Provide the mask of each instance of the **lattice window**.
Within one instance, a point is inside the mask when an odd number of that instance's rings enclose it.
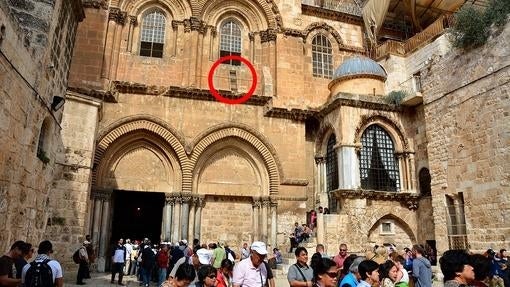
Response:
[[[370,125],[364,132],[361,138],[362,146],[360,160],[360,167],[361,185],[363,189],[377,190],[382,191],[397,191],[400,189],[398,161],[395,155],[394,146],[392,139],[384,129],[377,125]]]
[[[141,40],[140,55],[143,56],[163,58],[163,50],[165,39],[165,24],[166,20],[164,14],[158,10],[154,10],[143,17],[142,25],[141,30]]]
[[[338,189],[339,182],[338,181],[338,165],[337,156],[335,148],[336,142],[336,138],[333,133],[329,138],[327,143],[326,160],[326,186],[328,192]],[[330,212],[336,213],[338,206],[337,198],[331,194],[328,193],[328,203]]]
[[[240,25],[232,20],[227,20],[221,27],[220,34],[220,57],[232,55],[240,56],[242,47],[242,38]],[[227,64],[239,66],[242,62],[235,60],[229,60],[222,63]]]
[[[331,79],[333,74],[333,68],[332,47],[330,42],[327,37],[321,34],[318,34],[313,38],[312,43],[312,58],[313,72],[313,76]]]
[[[446,199],[447,229],[450,249],[468,249],[469,247],[467,236],[467,231],[465,217],[464,206],[464,202],[463,197],[461,192],[456,200],[446,194]]]

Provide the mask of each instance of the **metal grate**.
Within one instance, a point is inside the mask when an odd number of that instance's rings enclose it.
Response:
[[[363,189],[386,191],[398,191],[400,188],[398,162],[395,155],[393,142],[390,136],[384,129],[377,125],[370,125],[364,132],[361,139],[362,146],[360,160],[360,167],[361,185]]]
[[[163,13],[158,10],[154,10],[144,16],[142,23],[141,34],[141,42],[140,55],[142,56],[157,57],[161,58],[163,55],[163,49],[165,37],[165,17]]]
[[[221,27],[220,48],[220,57],[231,55],[241,56],[242,40],[241,30],[238,24],[232,20],[228,20],[228,21],[224,23]],[[240,61],[230,60],[222,63],[233,65],[241,65]]]
[[[447,196],[447,205],[446,209],[447,219],[447,227],[449,243],[450,249],[468,249],[467,232],[464,209],[464,204],[456,203],[454,199]]]
[[[338,164],[336,150],[335,152],[336,138],[334,134],[329,137],[327,144],[326,159],[326,175],[327,191],[329,192],[338,189]],[[328,204],[330,212],[337,212],[337,200],[335,197],[328,193]]]
[[[312,56],[313,72],[313,76],[317,77],[328,78],[328,79],[332,78],[333,72],[333,68],[332,61],[333,63],[332,54],[332,47],[330,42],[327,37],[321,34],[318,34],[313,38],[312,43]]]

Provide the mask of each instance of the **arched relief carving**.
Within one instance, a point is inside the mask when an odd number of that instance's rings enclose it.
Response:
[[[370,228],[367,234],[367,238],[372,232],[374,232],[378,225],[382,220],[389,219],[393,221],[401,227],[409,237],[413,243],[416,243],[416,237],[412,229],[409,225],[408,222],[414,222],[416,221],[409,219],[411,218],[406,218],[410,216],[407,216],[399,217],[394,214],[390,213],[383,214],[383,212],[378,212],[380,213],[374,216],[373,216],[369,223]]]
[[[202,19],[209,24],[212,25],[219,22],[217,21],[223,17],[222,15],[228,12],[232,12],[237,13],[248,22],[248,27],[250,31],[260,31],[270,29],[280,29],[282,26],[280,13],[276,4],[271,0],[246,1],[238,0],[229,1],[227,5],[224,0],[211,0],[205,2],[202,7],[198,8],[194,12],[198,18]]]
[[[255,149],[261,156],[267,169],[267,173],[269,174],[269,189],[270,193],[277,193],[280,182],[280,177],[284,178],[281,172],[281,166],[278,162],[276,156],[276,151],[271,146],[267,140],[261,135],[249,128],[241,125],[236,126],[228,125],[220,125],[210,129],[199,135],[192,145],[187,147],[187,150],[192,150],[190,158],[192,170],[195,170],[198,161],[203,152],[210,146],[216,142],[231,137],[245,141]]]
[[[408,140],[404,133],[404,129],[398,122],[391,119],[385,116],[378,114],[371,114],[369,115],[362,115],[360,122],[356,128],[355,135],[355,144],[361,146],[361,137],[363,133],[367,127],[373,124],[379,125],[386,130],[392,139],[395,145],[395,153],[411,152]]]
[[[269,195],[269,174],[264,160],[258,150],[244,140],[234,137],[229,137],[218,140],[204,150],[194,167],[193,174],[193,193],[208,194],[216,194],[215,189],[228,181],[234,185],[223,186],[221,195],[232,196],[239,195],[244,196],[256,194],[259,195]],[[239,186],[246,194],[237,194]]]
[[[323,30],[325,31],[334,38],[339,47],[339,48],[344,46],[344,44],[339,32],[329,25],[323,22],[315,22],[311,24],[307,26],[307,27],[303,32],[304,37],[303,39],[305,43],[310,39],[311,39],[311,36],[316,35],[312,32],[316,32],[316,30]]]
[[[151,151],[153,155],[156,156],[164,167],[166,175],[166,178],[159,183],[167,182],[168,183],[158,187],[164,191],[168,192],[170,187],[174,190],[180,190],[182,175],[181,166],[174,151],[169,147],[167,142],[155,135],[144,131],[136,131],[123,136],[114,141],[111,147],[109,147],[94,171],[93,175],[95,180],[93,182],[95,186],[102,187],[117,188],[118,186],[109,181],[115,178],[112,172],[116,171],[116,166],[127,156],[134,151],[139,150]],[[119,178],[121,185],[125,184],[124,180]]]
[[[189,18],[192,16],[191,9],[189,5],[188,1],[182,0],[140,0],[136,1],[130,0],[121,0],[119,4],[120,9],[127,12],[130,15],[141,15],[142,11],[152,6],[163,8],[167,12],[170,14],[173,19],[177,19],[181,20]]]
[[[101,165],[105,159],[109,148],[116,145],[121,138],[129,140],[131,134],[132,139],[137,133],[142,134],[148,137],[153,141],[158,143],[161,148],[170,152],[175,153],[175,157],[182,171],[182,177],[191,177],[191,171],[188,163],[189,161],[183,144],[184,138],[181,134],[160,120],[154,117],[145,115],[138,115],[125,118],[111,124],[99,132],[94,159],[93,182],[95,186]]]

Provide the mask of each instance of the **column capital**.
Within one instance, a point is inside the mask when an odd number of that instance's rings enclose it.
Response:
[[[175,198],[173,194],[171,193],[165,193],[165,200],[166,204],[174,205],[175,203]]]
[[[133,15],[129,15],[131,16],[128,16],[129,20],[129,23],[134,26],[136,26],[138,24],[137,21],[137,17]]]
[[[123,25],[125,24],[127,16],[127,13],[120,10],[122,9],[115,7],[110,7],[109,10],[109,20],[112,20],[117,23]]]
[[[315,157],[315,162],[316,164],[320,164],[325,163],[326,159],[327,158],[323,155],[318,155],[316,156]]]
[[[270,198],[263,198],[262,201],[262,206],[267,208],[268,207],[270,206],[271,202]]]
[[[191,203],[192,197],[191,193],[187,193],[185,194],[181,194],[181,203],[185,203],[187,204]]]
[[[91,199],[106,200],[110,200],[113,190],[104,190],[96,189],[91,191]]]
[[[201,208],[203,208],[205,205],[205,197],[200,196],[200,197],[197,198],[198,202],[197,200],[197,206]]]

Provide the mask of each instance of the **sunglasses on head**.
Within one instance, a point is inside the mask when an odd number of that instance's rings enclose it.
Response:
[[[336,278],[338,274],[336,273],[338,272],[326,272],[327,275],[331,278]]]

